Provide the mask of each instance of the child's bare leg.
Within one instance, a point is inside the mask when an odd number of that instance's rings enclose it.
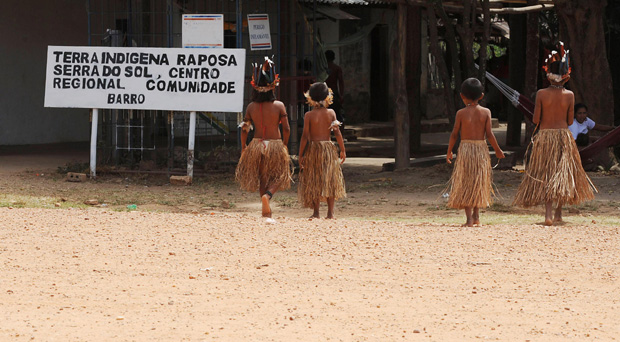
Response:
[[[264,164],[262,160],[259,164],[259,177],[260,181],[259,186],[259,193],[261,197],[262,211],[262,216],[270,218],[271,216],[271,211],[270,207],[269,202],[272,196],[272,193],[268,195],[268,186],[267,182],[266,175],[267,170],[264,169]]]
[[[316,199],[318,200],[314,201],[313,208],[313,215],[309,218],[319,218],[320,199]]]
[[[270,218],[271,216],[271,211],[269,202],[270,200],[270,196],[266,193],[261,196],[262,212],[262,216]]]
[[[550,226],[553,224],[552,213],[553,205],[552,201],[547,201],[545,204],[545,225]]]
[[[332,219],[334,218],[333,214],[334,210],[334,206],[335,198],[333,197],[329,197],[327,198],[328,212],[326,218],[328,219]]]
[[[467,220],[465,224],[462,225],[472,227],[473,225],[472,208],[473,207],[465,207],[465,211]]]
[[[472,216],[473,222],[474,225],[478,225],[480,224],[479,213],[479,209],[478,207],[474,207]]]
[[[562,222],[562,203],[560,202],[558,202],[558,205],[555,211],[554,218],[554,222]]]
[[[264,193],[261,197],[262,207],[262,216],[264,217],[268,217],[270,218],[272,214],[270,207],[270,201],[273,196],[277,190],[279,188],[276,186],[272,186],[270,187],[266,187],[266,189]]]

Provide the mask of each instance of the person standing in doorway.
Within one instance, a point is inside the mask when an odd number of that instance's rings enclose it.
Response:
[[[325,55],[328,65],[328,71],[329,75],[325,82],[329,88],[333,91],[333,102],[329,107],[334,110],[336,114],[337,120],[341,122],[342,124],[340,128],[343,133],[344,131],[345,123],[345,119],[343,115],[342,107],[344,94],[344,86],[343,73],[341,67],[334,63],[335,59],[335,54],[333,50],[326,50]]]

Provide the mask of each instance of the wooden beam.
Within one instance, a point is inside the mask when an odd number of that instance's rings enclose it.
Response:
[[[491,8],[490,11],[493,14],[525,14],[533,12],[537,12],[547,10],[551,10],[555,7],[553,3],[546,2],[538,5],[530,6],[518,7],[496,8]],[[448,4],[443,4],[443,7],[446,12],[459,13],[463,12],[464,8],[463,6],[455,4],[454,5]],[[423,0],[407,0],[409,5],[416,6],[425,6],[427,1]],[[481,7],[476,8],[477,13],[482,13],[483,11]]]
[[[541,4],[537,5],[521,7],[514,7],[498,9],[492,8],[490,10],[491,13],[500,14],[524,14],[546,10],[550,10],[554,8],[554,4]]]

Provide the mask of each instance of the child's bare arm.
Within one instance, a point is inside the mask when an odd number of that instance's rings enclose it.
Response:
[[[503,152],[499,146],[497,140],[492,131],[491,120],[491,114],[489,110],[486,120],[485,124],[486,136],[489,142],[495,151],[496,152],[496,156],[499,160],[500,159],[504,158],[505,156]]]
[[[310,124],[309,115],[306,114],[304,118],[304,126],[302,135],[300,143],[299,154],[299,163],[301,167],[302,165],[303,157],[305,149],[306,146],[309,138],[310,130]]]
[[[459,112],[457,112],[455,120],[455,122],[453,130],[450,136],[448,149],[446,158],[447,162],[447,163],[451,163],[452,158],[453,160],[453,155],[452,150],[454,146],[459,135],[460,130],[461,126],[461,116]]]
[[[534,113],[533,120],[532,120],[534,124],[539,124],[540,122],[542,111],[542,106],[541,91],[538,91],[536,96]]]
[[[572,124],[574,120],[574,103],[575,103],[574,99],[574,95],[571,91],[570,98],[571,96],[571,101],[568,109],[567,116],[567,123],[569,126],[572,125]]]
[[[249,105],[247,109],[246,108],[246,113],[242,126],[240,127],[241,131],[241,137],[242,151],[244,151],[246,147],[247,138],[252,124],[252,120],[249,108]]]
[[[346,157],[346,153],[342,135],[339,126],[333,127],[333,131],[337,141],[340,148],[340,154],[341,164],[345,162]],[[334,111],[331,111],[332,121],[338,120],[337,119]]]
[[[290,127],[286,110],[285,106],[282,104],[280,110],[280,122],[282,126],[283,142],[285,146],[288,146],[288,143],[290,135]]]

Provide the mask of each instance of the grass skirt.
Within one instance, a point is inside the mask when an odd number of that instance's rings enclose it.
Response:
[[[238,163],[235,174],[235,179],[240,185],[241,189],[254,192],[259,190],[261,180],[267,189],[274,186],[279,190],[289,189],[292,178],[292,163],[287,149],[281,140],[271,140],[253,139],[243,152]]]
[[[513,204],[525,207],[535,206],[550,201],[563,204],[577,204],[587,200],[593,200],[596,189],[583,169],[577,147],[571,133],[568,129],[543,129],[538,132],[533,141],[529,163],[526,165],[525,174],[515,196]]]
[[[457,156],[450,181],[450,187],[448,207],[459,209],[463,209],[466,207],[473,207],[484,208],[490,206],[492,202],[493,189],[491,159],[490,161],[489,151],[486,140],[462,140],[458,149]]]
[[[327,197],[332,197],[336,200],[346,197],[345,185],[339,158],[336,146],[330,141],[311,141],[307,146],[304,155],[302,169],[299,176],[300,182],[298,189],[298,196],[300,201],[304,207],[313,208],[316,201],[326,201]]]

